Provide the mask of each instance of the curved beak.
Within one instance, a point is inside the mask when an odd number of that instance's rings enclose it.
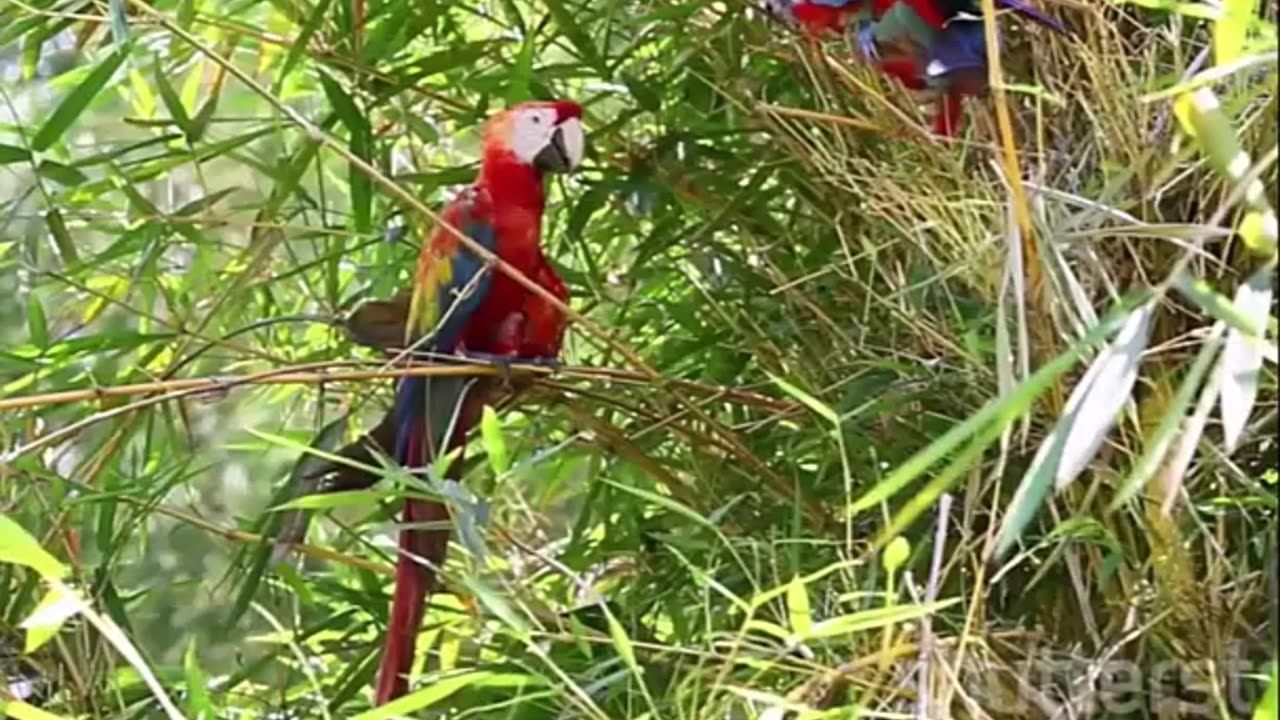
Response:
[[[584,134],[580,120],[574,116],[563,120],[554,128],[550,140],[534,158],[534,165],[543,172],[567,173],[577,168],[583,159],[584,143]]]

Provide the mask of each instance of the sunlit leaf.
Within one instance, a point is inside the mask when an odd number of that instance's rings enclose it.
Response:
[[[933,603],[916,605],[897,605],[867,610],[828,619],[814,624],[810,633],[801,637],[801,640],[809,640],[845,636],[882,628],[915,620],[939,612],[960,602],[960,597]]]
[[[70,593],[55,587],[48,592],[36,607],[18,626],[27,631],[23,649],[24,654],[33,653],[54,637],[66,622],[81,612],[83,606],[81,599]]]
[[[389,720],[408,716],[418,710],[430,707],[468,687],[489,688],[513,692],[526,685],[541,685],[539,678],[531,675],[474,670],[458,672],[434,676],[420,689],[379,707],[352,716],[352,720]]]
[[[1277,671],[1277,664],[1273,661],[1264,694],[1255,707],[1252,716],[1252,720],[1277,720],[1280,716],[1280,676]]]
[[[1052,485],[1062,488],[1075,479],[1093,457],[1116,421],[1119,411],[1129,399],[1142,353],[1146,347],[1155,303],[1149,302],[1130,313],[1114,339],[1095,359],[1070,396],[1058,421],[1043,442],[1024,475],[1006,511],[994,551],[995,557],[1002,557],[1017,540],[1031,520]]]
[[[0,514],[0,562],[17,564],[29,567],[45,578],[64,578],[68,571],[59,561],[41,547],[39,543],[19,525],[4,514]]]
[[[1256,0],[1222,0],[1222,13],[1214,24],[1214,32],[1213,45],[1216,65],[1221,66],[1228,65],[1243,55],[1249,28],[1255,14]]]
[[[798,636],[806,636],[811,633],[813,624],[807,589],[802,578],[798,575],[793,577],[787,588],[787,606],[790,631]]]
[[[200,665],[195,639],[193,637],[188,643],[184,656],[183,667],[187,693],[187,708],[193,720],[211,720],[217,716],[207,687],[208,679]]]
[[[483,443],[491,465],[496,475],[500,476],[506,473],[510,467],[510,460],[503,435],[501,422],[492,406],[486,405],[482,411],[481,428]]]
[[[66,716],[53,714],[22,701],[17,700],[7,701],[0,698],[0,712],[5,712],[5,716],[17,720],[69,720]]]
[[[1221,392],[1221,408],[1225,449],[1230,453],[1237,448],[1257,396],[1259,371],[1262,365],[1262,336],[1265,330],[1265,321],[1271,305],[1273,268],[1263,267],[1238,287],[1233,304],[1240,316],[1254,328],[1254,337],[1248,337],[1234,329],[1228,335],[1223,355],[1223,378]]]

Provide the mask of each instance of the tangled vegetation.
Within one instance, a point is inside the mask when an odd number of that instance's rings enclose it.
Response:
[[[1059,36],[1004,20],[1003,85],[969,108],[974,121],[953,141],[930,136],[927,112],[835,42],[816,46],[776,26],[749,2],[415,1],[2,0],[0,10],[0,709],[15,718],[531,718],[1276,717],[1276,332],[1277,50],[1274,2],[1043,3],[1072,32]],[[397,369],[346,336],[342,317],[362,300],[390,297],[410,282],[417,246],[384,233],[409,218],[395,186],[436,208],[473,176],[478,124],[492,111],[533,96],[582,102],[590,142],[584,170],[553,185],[543,238],[578,311],[558,373],[539,373],[534,391],[472,443],[448,566],[422,632],[415,691],[393,706],[371,708],[369,688],[388,617],[399,475],[369,490],[321,497],[298,492],[309,459],[355,437],[386,408]],[[286,507],[314,512],[306,545],[274,563],[271,540]]]

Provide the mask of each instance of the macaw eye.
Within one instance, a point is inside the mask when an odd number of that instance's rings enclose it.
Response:
[[[535,124],[541,124],[542,119],[541,116],[536,115],[532,117],[532,119]]]

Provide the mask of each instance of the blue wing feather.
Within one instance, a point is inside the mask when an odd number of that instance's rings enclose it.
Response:
[[[975,21],[959,22],[953,21],[947,25],[927,52],[925,69],[928,80],[934,82],[954,73],[970,70],[980,70],[986,67],[986,49],[983,24]]]
[[[436,303],[445,316],[429,346],[432,351],[449,352],[455,348],[466,325],[471,316],[483,301],[492,284],[492,272],[485,269],[484,262],[467,248],[458,246],[450,259],[452,282],[442,286],[437,290]],[[496,248],[494,228],[489,223],[474,220],[458,228],[492,253]]]
[[[445,228],[439,226],[428,240],[419,259],[407,326],[415,348],[437,352],[451,352],[455,349],[470,318],[484,300],[492,284],[492,272],[486,268],[484,263]],[[473,187],[468,189],[441,214],[443,219],[490,252],[496,252],[496,237],[488,194],[482,189]]]
[[[408,325],[415,329],[414,339],[428,334],[428,340],[414,348],[437,353],[449,353],[456,350],[468,323],[490,291],[493,273],[482,260],[443,228],[437,228],[420,256]],[[398,423],[395,458],[405,466],[416,467],[433,458],[447,443],[445,433],[466,392],[469,379],[457,377],[404,377],[398,385],[394,408]],[[475,187],[468,189],[441,214],[444,219],[488,251],[496,252],[497,239],[487,192]]]

